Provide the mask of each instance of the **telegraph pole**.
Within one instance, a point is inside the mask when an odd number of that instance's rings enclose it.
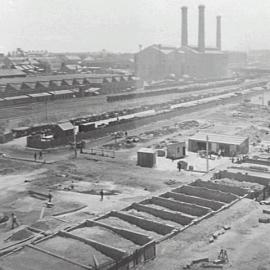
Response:
[[[209,171],[209,147],[208,143],[209,139],[207,134],[206,139],[206,168],[207,174]]]
[[[45,118],[47,122],[48,120],[48,101],[46,96],[45,103]]]
[[[76,133],[76,127],[77,126],[73,125],[73,129],[74,141],[74,158],[77,158],[77,148]]]

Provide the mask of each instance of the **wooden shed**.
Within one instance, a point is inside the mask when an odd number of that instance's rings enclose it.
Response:
[[[177,159],[184,158],[186,154],[186,147],[185,142],[172,142],[167,144],[167,158],[172,159]]]
[[[137,153],[137,165],[143,167],[147,167],[151,168],[155,166],[156,162],[156,153],[154,149],[148,148],[141,148]]]

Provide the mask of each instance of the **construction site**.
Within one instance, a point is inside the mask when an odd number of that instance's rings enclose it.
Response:
[[[101,91],[97,96],[85,95],[63,99],[33,100],[29,103],[0,103],[0,270],[129,270],[133,269],[148,270],[216,269],[255,270],[270,270],[270,184],[270,74],[249,73],[241,75],[223,74],[226,67],[222,66],[219,71],[212,72],[215,76],[205,77],[206,71],[191,80],[172,82],[124,91]],[[189,72],[198,74],[211,53],[209,48],[204,48],[204,6],[199,6],[199,45],[197,49],[187,46],[187,8],[182,7],[182,50],[187,54],[202,54],[204,59],[196,69]],[[218,16],[217,47],[212,53],[217,64],[226,60],[221,48],[221,24]],[[189,56],[185,60],[188,66]]]

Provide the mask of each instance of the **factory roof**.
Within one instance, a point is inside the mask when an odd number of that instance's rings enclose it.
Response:
[[[107,74],[60,74],[56,75],[47,75],[33,76],[29,76],[22,78],[5,78],[1,79],[0,77],[0,84],[15,83],[31,82],[44,81],[50,81],[70,79],[83,78],[90,78],[88,79],[111,77],[115,76],[119,76],[121,75]]]
[[[51,94],[44,92],[42,93],[28,94],[28,96],[33,97],[40,97],[47,96],[51,96]]]
[[[208,136],[208,140],[210,142],[216,143],[227,144],[239,145],[240,144],[249,137],[236,136],[226,135],[215,134],[207,133],[198,133],[193,136],[194,137],[189,138],[189,140],[203,141],[207,141],[206,137]]]
[[[54,95],[58,95],[67,94],[74,93],[70,90],[59,90],[57,91],[50,91],[49,93],[53,94]]]
[[[24,95],[19,95],[21,96],[6,97],[3,99],[8,100],[15,100],[29,98],[28,96]]]
[[[219,50],[216,48],[209,47],[205,47],[205,50],[202,52],[200,52],[197,46],[186,46],[183,48],[187,49],[192,52],[195,53],[200,54],[198,53],[211,54],[224,54],[224,52]]]
[[[6,77],[17,76],[26,76],[26,75],[23,71],[15,69],[0,69],[0,78]]]

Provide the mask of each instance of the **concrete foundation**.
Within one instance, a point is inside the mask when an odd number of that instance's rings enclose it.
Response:
[[[5,270],[49,270],[47,269],[54,270],[83,270],[88,268],[82,266],[77,265],[57,256],[53,256],[28,246],[26,246],[21,249],[7,256],[0,258],[0,266]],[[90,266],[88,269],[92,268]]]
[[[181,193],[169,192],[166,193],[161,195],[161,197],[167,198],[171,198],[178,201],[194,204],[212,209],[212,210],[216,211],[226,204],[219,202],[211,200],[209,200],[193,196],[186,195]]]
[[[157,209],[140,204],[134,203],[132,206],[133,208],[137,210],[146,212],[167,220],[171,220],[184,226],[187,225],[192,222],[193,219],[189,217],[181,215],[182,214],[177,213],[173,213],[168,211]]]
[[[247,194],[249,192],[246,189],[234,186],[230,186],[221,184],[217,184],[209,181],[208,182],[200,180],[197,180],[189,185],[193,186],[204,187],[209,189],[218,190],[224,192],[231,193],[239,196],[243,196]]]
[[[158,217],[146,212],[140,211],[130,207],[130,208],[126,210],[128,214],[130,214],[138,217],[145,218],[149,220],[149,219],[153,221],[168,225],[178,229],[180,229],[184,226],[176,222],[169,220],[165,220],[159,217]]]
[[[177,188],[171,191],[178,193],[182,193],[188,195],[204,198],[210,200],[212,200],[225,203],[230,203],[238,198],[237,196],[229,193],[225,193],[220,191],[214,191],[206,188],[190,186],[186,185],[179,188]]]
[[[141,218],[130,215],[126,213],[113,211],[112,210],[111,215],[117,217],[126,221],[132,224],[134,224],[144,229],[144,230],[153,231],[161,235],[165,235],[171,233],[174,229],[174,227],[162,224]]]
[[[160,197],[152,197],[151,202],[155,204],[163,206],[172,210],[180,212],[193,216],[201,217],[201,216],[205,215],[211,211],[211,209],[193,204],[181,202],[179,202],[172,200]]]
[[[243,172],[243,173],[238,170],[234,169],[229,169],[231,170],[227,170],[221,171],[215,174],[215,178],[218,179],[226,178],[238,180],[236,181],[241,181],[256,183],[262,185],[269,185],[270,183],[270,179],[269,174],[267,175],[263,173],[257,172]]]

